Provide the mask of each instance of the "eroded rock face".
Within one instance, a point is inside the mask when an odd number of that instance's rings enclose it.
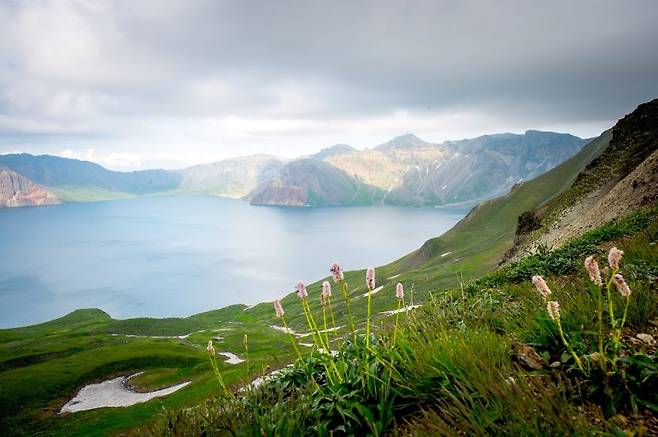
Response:
[[[0,169],[0,207],[38,206],[58,204],[62,201],[54,194],[45,189],[31,180],[10,170]]]

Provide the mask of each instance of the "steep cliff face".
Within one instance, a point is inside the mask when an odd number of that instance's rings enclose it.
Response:
[[[0,168],[0,207],[9,207],[36,206],[57,204],[61,203],[60,199],[54,194],[48,191],[31,180],[12,171]]]
[[[327,163],[311,159],[303,159],[292,162],[284,167],[276,178],[257,189],[251,197],[251,203],[255,205],[315,206],[324,205],[350,205],[369,204],[381,199],[383,192],[372,187],[351,176],[343,171]]]

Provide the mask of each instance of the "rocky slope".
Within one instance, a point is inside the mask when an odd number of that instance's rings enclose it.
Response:
[[[532,252],[540,246],[556,247],[568,240],[613,219],[619,218],[636,210],[658,202],[658,99],[639,106],[634,112],[621,119],[606,135],[610,145],[592,161],[577,178],[570,189],[543,205],[524,214],[518,228],[514,246],[508,254],[508,258],[517,258],[527,252]]]
[[[33,206],[51,205],[61,203],[60,199],[54,194],[45,189],[29,179],[15,172],[5,169],[0,168],[0,207],[10,207]]]
[[[280,172],[278,176],[257,190],[251,198],[251,203],[256,205],[310,206],[333,205],[358,205],[371,202],[375,199],[382,197],[383,193],[379,190],[362,182],[358,179],[335,167],[322,161],[311,159],[303,159],[294,161],[284,167]]]

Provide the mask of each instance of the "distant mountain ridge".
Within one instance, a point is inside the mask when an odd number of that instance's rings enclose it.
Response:
[[[93,162],[65,158],[49,155],[9,154],[0,156],[0,166],[4,166],[22,175],[43,186],[52,187],[80,186],[85,187],[90,186],[106,190],[141,195],[176,189],[180,184],[181,177],[177,173],[165,170],[145,170],[129,172],[121,172],[109,170]]]
[[[0,167],[5,167],[66,201],[99,200],[158,194],[203,194],[247,198],[253,205],[336,206],[385,204],[409,206],[434,206],[477,201],[495,196],[507,191],[517,182],[532,178],[552,168],[577,153],[586,141],[572,135],[527,130],[524,134],[497,134],[456,141],[447,141],[439,144],[427,142],[411,134],[402,135],[371,149],[360,150],[343,143],[328,147],[315,154],[294,160],[288,160],[262,154],[233,158],[178,170],[148,170],[121,172],[109,170],[95,163],[46,155],[14,154],[0,155]]]
[[[413,206],[435,206],[472,202],[497,196],[509,190],[514,184],[540,175],[576,154],[587,141],[572,135],[537,131],[528,131],[523,134],[499,134],[437,144],[426,142],[412,134],[405,134],[372,149],[362,151],[346,146],[336,146],[324,150],[310,158],[324,161],[339,169],[352,178],[351,185],[366,184],[371,186],[370,190],[361,189],[359,204],[383,204]],[[329,187],[318,196],[317,190],[310,188],[303,177],[291,175],[304,169],[296,164],[286,171],[286,177],[274,179],[259,187],[251,197],[252,204],[263,205],[289,204],[302,205],[316,205],[320,198],[322,205],[338,206],[354,204],[338,200],[350,197],[331,196],[331,182],[320,179],[334,177],[318,168],[314,182],[316,186]],[[317,195],[312,199],[302,200],[298,196],[307,191]],[[294,201],[282,197],[285,192],[294,193]]]

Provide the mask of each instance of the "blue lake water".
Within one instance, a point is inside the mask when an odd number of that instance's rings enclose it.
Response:
[[[237,303],[252,304],[282,296],[291,291],[298,280],[315,281],[327,275],[329,263],[338,259],[347,270],[387,263],[417,248],[428,238],[439,235],[454,225],[468,211],[461,209],[374,207],[320,208],[254,207],[243,201],[214,197],[163,197],[30,208],[0,209],[0,327],[12,327],[42,322],[81,308],[101,308],[116,318],[184,316]]]

